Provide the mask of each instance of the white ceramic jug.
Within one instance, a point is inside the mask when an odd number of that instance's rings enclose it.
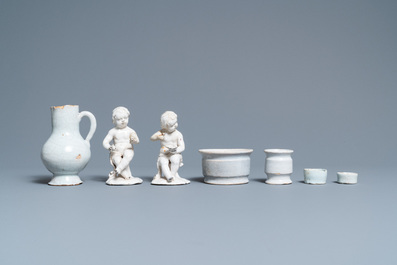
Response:
[[[41,157],[44,164],[49,171],[53,173],[53,179],[47,184],[51,185],[60,186],[78,185],[82,183],[81,179],[79,178],[78,173],[84,169],[88,162],[91,156],[90,147],[90,141],[96,129],[96,120],[93,114],[87,111],[79,112],[79,105],[67,105],[63,106],[51,107],[52,125],[52,133],[51,135],[42,148]],[[90,120],[91,124],[89,132],[85,140],[80,134],[79,125],[80,121],[83,116],[87,116]]]

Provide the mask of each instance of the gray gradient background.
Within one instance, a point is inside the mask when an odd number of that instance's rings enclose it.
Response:
[[[396,264],[397,222],[396,170],[397,124],[396,114],[397,50],[397,1],[6,1],[0,0],[0,118],[2,122],[0,164],[2,169],[0,191],[0,263],[6,264],[265,264]],[[50,105],[79,104],[81,110],[91,111],[97,118],[98,128],[91,142],[93,157],[81,176],[85,183],[79,187],[58,188],[46,186],[50,176],[40,161],[40,149],[51,133]],[[108,154],[101,143],[111,126],[111,110],[120,104],[131,110],[130,126],[136,130],[141,140],[132,164],[132,173],[146,180],[142,185],[131,187],[107,187],[104,182],[109,171]],[[192,180],[190,185],[182,187],[156,187],[149,184],[154,173],[159,146],[148,139],[160,126],[160,114],[173,109],[179,116],[179,129],[184,135],[187,146],[180,174]],[[202,184],[200,148],[253,148],[250,183],[242,186],[224,187]],[[270,186],[263,183],[264,148],[290,148],[295,150],[293,184],[288,186]],[[328,185],[311,186],[301,183],[303,167],[328,168]],[[336,171],[354,171],[359,173],[359,185],[336,185]],[[86,136],[89,123],[83,119],[80,132]]]

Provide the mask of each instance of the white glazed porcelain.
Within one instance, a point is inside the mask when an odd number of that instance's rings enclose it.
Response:
[[[131,185],[143,183],[142,179],[132,176],[129,164],[132,160],[134,156],[134,149],[133,144],[139,144],[139,138],[134,130],[127,126],[129,121],[130,113],[127,108],[121,106],[114,109],[112,115],[112,119],[115,127],[110,130],[103,141],[103,146],[110,151],[110,162],[114,169],[114,170],[109,173],[109,177],[105,184],[112,185]]]
[[[358,173],[352,172],[337,172],[337,182],[341,184],[356,184],[357,182],[358,177]]]
[[[281,185],[284,184],[291,184],[292,182],[290,177],[293,172],[293,161],[291,157],[293,150],[287,149],[265,149],[264,152],[266,153],[265,166],[265,172],[268,178],[267,177],[266,183],[269,184]]]
[[[200,149],[199,151],[202,156],[202,170],[204,177],[204,182],[209,184],[224,185],[244,184],[249,182],[248,178],[250,171],[250,154],[254,151],[251,149]]]
[[[158,171],[151,183],[155,185],[181,185],[190,184],[189,180],[180,177],[178,173],[179,168],[183,166],[183,162],[181,153],[185,150],[185,145],[182,134],[177,129],[178,125],[177,118],[177,114],[171,111],[165,111],[161,117],[161,130],[153,134],[150,139],[154,141],[160,140],[161,146],[157,162],[157,169]]]
[[[305,168],[304,171],[304,182],[307,184],[324,184],[326,183],[327,175],[327,171],[326,169],[312,168]]]
[[[52,127],[52,131],[51,135],[42,148],[41,157],[44,164],[49,171],[53,173],[53,179],[47,184],[57,186],[62,186],[77,185],[82,183],[81,179],[79,178],[78,173],[84,169],[90,159],[91,154],[90,149],[90,141],[96,129],[96,120],[93,114],[87,111],[79,112],[79,106],[75,105],[67,105],[61,106],[51,107]],[[79,127],[80,119],[86,115],[90,120],[91,124],[89,132],[85,140],[80,134]]]

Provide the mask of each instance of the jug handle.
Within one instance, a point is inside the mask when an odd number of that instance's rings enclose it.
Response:
[[[89,118],[90,120],[90,129],[88,134],[85,140],[86,141],[89,143],[95,132],[97,125],[95,116],[90,112],[88,111],[81,111],[78,116],[81,121],[81,118],[85,116]]]

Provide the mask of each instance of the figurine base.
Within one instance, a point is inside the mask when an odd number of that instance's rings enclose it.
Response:
[[[48,185],[55,186],[73,186],[82,184],[84,182],[76,175],[64,175],[60,176],[54,176],[50,182],[49,181]]]
[[[245,176],[241,177],[211,177],[207,176],[204,178],[204,182],[208,184],[219,185],[234,185],[247,184],[249,181],[248,177]]]
[[[268,177],[266,181],[265,182],[266,184],[277,185],[284,185],[291,184],[292,182],[290,178],[290,174],[273,174],[267,173]]]
[[[190,181],[186,179],[182,178],[178,176],[174,177],[172,181],[168,181],[163,177],[159,177],[157,174],[153,179],[151,183],[153,185],[171,185],[169,186],[176,185],[185,185],[190,183]]]
[[[107,185],[117,186],[121,186],[132,185],[140,184],[144,181],[141,178],[133,177],[126,179],[122,177],[109,177],[109,178],[106,182]]]

